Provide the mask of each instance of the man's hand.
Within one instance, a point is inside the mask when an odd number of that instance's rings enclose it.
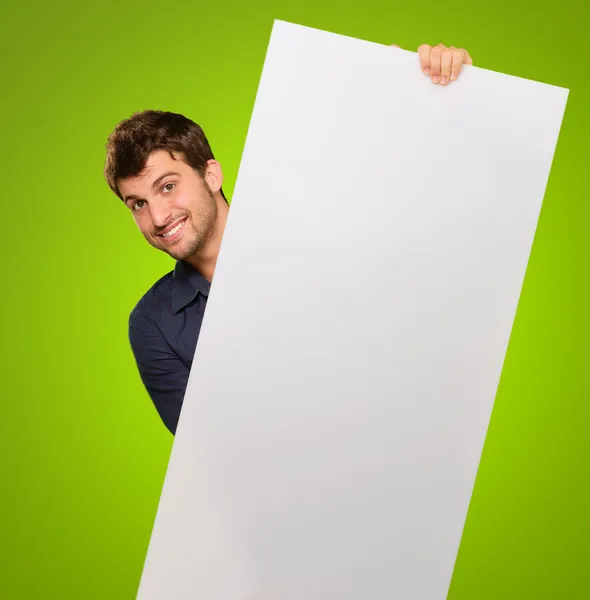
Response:
[[[418,49],[421,70],[432,79],[433,83],[445,85],[457,79],[463,64],[473,65],[473,62],[469,54],[464,48],[446,47],[443,43],[433,47],[427,44],[423,44]],[[396,44],[391,47],[400,48]]]

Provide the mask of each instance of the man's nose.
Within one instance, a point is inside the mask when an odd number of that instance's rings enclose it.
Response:
[[[164,227],[171,219],[171,208],[168,202],[164,199],[151,199],[153,200],[149,203],[152,220],[155,226],[159,228]]]

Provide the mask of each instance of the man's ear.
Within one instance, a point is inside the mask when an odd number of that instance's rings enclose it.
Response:
[[[216,161],[212,159],[207,162],[204,176],[207,183],[210,189],[214,194],[219,192],[221,190],[223,182],[223,175],[221,165]]]

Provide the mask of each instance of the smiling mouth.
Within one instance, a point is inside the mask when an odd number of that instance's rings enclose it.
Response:
[[[169,240],[175,237],[183,228],[188,217],[185,217],[174,226],[170,229],[162,233],[158,234],[158,236],[166,240]]]

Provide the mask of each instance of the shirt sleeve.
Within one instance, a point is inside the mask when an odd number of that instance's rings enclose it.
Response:
[[[132,316],[129,321],[129,339],[141,379],[164,424],[173,435],[176,431],[190,371],[171,348],[159,328],[151,319],[138,316]]]

